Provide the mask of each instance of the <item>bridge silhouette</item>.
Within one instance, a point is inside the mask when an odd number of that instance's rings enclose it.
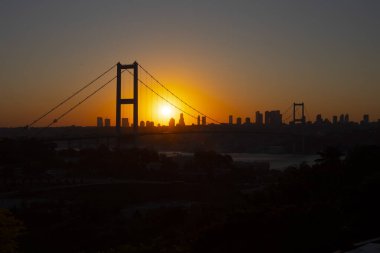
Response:
[[[147,102],[147,97],[142,99],[141,94],[146,94],[147,91],[157,97],[165,103],[179,112],[184,114],[200,123],[200,117],[203,117],[217,124],[222,123],[201,111],[180,97],[161,82],[152,74],[147,69],[143,67],[135,61],[133,64],[122,64],[119,62],[108,69],[91,81],[68,97],[63,100],[26,126],[26,128],[30,128],[34,126],[43,119],[50,115],[54,112],[97,83],[97,81],[116,68],[116,75],[101,85],[94,91],[54,119],[47,125],[43,128],[47,129],[57,123],[63,118],[73,111],[107,86],[108,86],[116,80],[116,122],[115,126],[117,131],[120,132],[122,115],[121,114],[122,105],[133,105],[133,122],[132,124],[134,132],[137,133],[139,126],[139,103]],[[124,91],[123,93],[122,81],[124,72],[133,77],[133,91],[131,94],[127,94],[128,98],[123,98]],[[142,73],[149,77],[151,82],[144,81],[138,73]],[[152,118],[149,122],[153,122]]]
[[[107,69],[97,77],[51,108],[46,112],[26,126],[27,129],[32,127],[42,120],[50,116],[60,108],[78,96],[96,85],[106,76],[116,70],[116,75],[105,81],[88,95],[52,120],[44,127],[38,131],[37,136],[58,122],[83,104],[106,87],[116,82],[116,98],[115,103],[116,107],[115,124],[115,131],[103,135],[108,136],[119,136],[122,134],[146,135],[159,134],[198,133],[196,132],[211,133],[224,133],[226,129],[216,128],[205,129],[204,127],[206,120],[210,122],[214,125],[222,125],[224,124],[197,108],[188,101],[186,101],[160,81],[152,73],[135,61],[130,64],[122,64],[119,62]],[[151,99],[159,99],[161,104],[163,103],[173,108],[178,112],[190,118],[198,124],[192,124],[192,128],[182,129],[180,131],[163,127],[160,131],[155,130],[150,126],[154,126],[153,118],[158,116],[152,113],[152,108],[146,109],[148,104],[157,107],[157,103],[153,105]],[[304,103],[294,103],[285,110],[284,115],[284,121],[289,121],[305,123],[304,108]],[[127,115],[133,118],[132,127],[125,132],[126,128],[122,126],[122,108],[125,106],[133,106],[133,111],[132,115]],[[146,127],[139,127],[139,120],[141,112],[142,104],[144,105],[145,110],[150,110],[150,115],[145,114],[145,120],[151,124]],[[232,133],[240,132],[245,133],[269,133],[260,129],[254,129],[250,131],[236,128],[228,131]],[[301,118],[296,117],[301,108]],[[85,138],[77,136],[76,138]]]

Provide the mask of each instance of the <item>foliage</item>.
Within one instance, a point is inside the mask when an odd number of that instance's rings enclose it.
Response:
[[[14,217],[10,211],[6,209],[0,208],[0,253],[12,253],[17,252],[18,247],[17,240],[18,237],[24,229],[24,227],[22,223]]]

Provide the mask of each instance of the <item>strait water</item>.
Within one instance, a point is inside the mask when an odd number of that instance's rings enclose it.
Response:
[[[260,162],[268,162],[270,166],[270,169],[275,169],[282,170],[290,166],[297,166],[303,162],[305,162],[310,165],[312,165],[316,162],[314,161],[319,158],[319,155],[313,155],[291,154],[280,154],[258,153],[224,153],[230,155],[235,162],[243,162],[247,163]],[[170,156],[190,157],[193,156],[193,153],[181,152],[169,151],[171,152],[159,152],[161,153]]]

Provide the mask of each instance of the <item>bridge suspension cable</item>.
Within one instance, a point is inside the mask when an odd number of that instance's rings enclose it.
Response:
[[[140,79],[138,79],[139,82],[152,92],[175,108],[191,117],[195,119],[197,119],[197,117],[186,111],[180,108],[173,103],[171,102],[167,99],[162,96],[147,84],[143,81]],[[131,71],[127,70],[129,74],[133,76],[133,73]]]
[[[286,122],[290,120],[293,115],[292,114],[291,112],[290,114],[290,110],[293,106],[293,104],[291,104],[284,112],[283,114],[283,118],[284,116],[285,118],[284,122]]]
[[[140,68],[156,82],[167,91],[181,102],[193,110],[211,120],[219,124],[221,124],[222,123],[212,118],[201,112],[195,108],[179,97],[170,90],[156,78],[148,71],[142,66],[139,64],[138,64]],[[178,109],[189,115],[189,114],[175,106]],[[174,106],[174,105],[170,103],[170,104]],[[159,96],[157,93],[156,94]],[[193,115],[192,117],[194,117]]]
[[[94,91],[79,102],[75,105],[73,106],[63,113],[58,117],[53,120],[50,124],[45,127],[39,132],[36,134],[38,135],[44,130],[48,128],[59,121],[61,119],[69,113],[75,109],[87,100],[104,88],[110,83],[115,80],[117,76],[114,76],[113,78],[109,80],[101,86]],[[122,72],[123,73],[125,70],[122,71]]]
[[[289,113],[289,114],[285,119],[284,121],[286,122],[290,120],[290,119],[294,117],[295,116],[291,113]],[[295,112],[294,112],[296,116],[297,114],[298,113],[300,109],[297,107],[296,106]],[[293,106],[292,104],[291,107]]]
[[[68,97],[58,104],[41,116],[33,121],[28,125],[26,126],[27,128],[32,126],[51,113],[67,102],[74,97],[87,88],[93,84],[102,77],[112,70],[116,65],[115,63],[113,66],[108,69],[100,75],[75,92],[70,96]]]

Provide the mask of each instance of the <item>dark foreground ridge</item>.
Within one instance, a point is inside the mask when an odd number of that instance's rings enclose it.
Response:
[[[157,150],[164,151],[176,151],[193,152],[197,150],[213,150],[223,153],[262,153],[266,152],[308,154],[314,154],[327,146],[333,146],[345,151],[358,145],[376,145],[380,143],[380,123],[376,122],[365,124],[349,123],[342,124],[320,123],[271,126],[252,124],[233,125],[225,124],[213,124],[198,126],[176,126],[172,127],[164,126],[157,127],[151,126],[139,127],[136,134],[131,127],[122,128],[119,134],[114,127],[80,127],[76,126],[49,128],[0,128],[0,138],[10,138],[23,139],[36,138],[57,144],[58,148],[71,148],[96,147],[103,143],[108,147],[119,146],[123,148],[138,146],[143,147],[153,147]]]
[[[290,167],[283,171],[270,170],[266,163],[236,164],[229,156],[210,151],[198,151],[189,157],[167,156],[146,148],[111,149],[103,145],[96,148],[68,149],[57,150],[54,144],[33,140],[18,141],[5,139],[0,142],[0,205],[4,208],[0,210],[0,252],[229,252],[329,252],[352,249],[354,243],[379,236],[380,218],[380,207],[377,200],[380,193],[380,147],[375,145],[354,147],[343,154],[336,148],[324,148],[314,166],[303,163],[296,167]]]

